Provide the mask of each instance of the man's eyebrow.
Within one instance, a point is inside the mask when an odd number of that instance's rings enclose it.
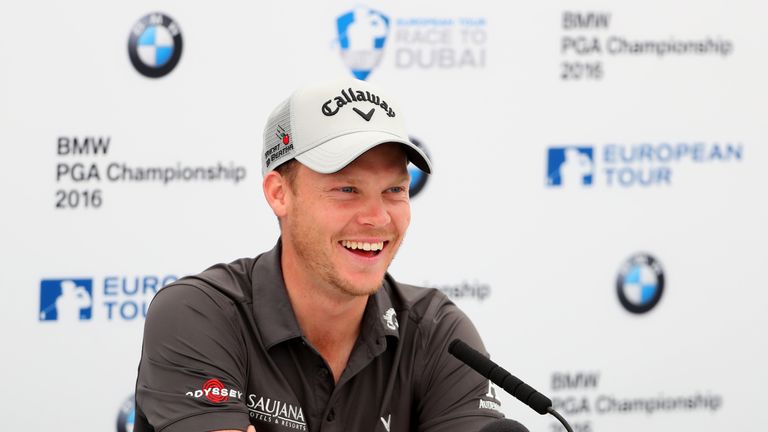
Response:
[[[330,177],[330,180],[334,182],[358,183],[361,181],[360,177],[358,176],[354,176],[346,174],[337,174]]]
[[[331,182],[336,182],[356,184],[361,183],[365,181],[362,177],[357,175],[341,174],[337,173],[330,178]],[[394,178],[394,183],[406,182],[410,181],[410,174],[406,171]]]
[[[410,180],[410,175],[407,170],[406,172],[397,177],[397,181],[400,182],[409,182]]]

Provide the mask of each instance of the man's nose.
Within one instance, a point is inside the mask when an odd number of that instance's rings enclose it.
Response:
[[[358,222],[361,224],[371,226],[384,226],[390,223],[391,217],[385,203],[382,198],[383,197],[372,197],[366,200],[358,215]]]

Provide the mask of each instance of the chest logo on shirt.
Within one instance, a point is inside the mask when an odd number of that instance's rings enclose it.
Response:
[[[242,392],[236,390],[231,388],[226,388],[219,379],[212,378],[205,382],[200,390],[190,391],[186,392],[185,395],[197,398],[205,397],[205,398],[214,403],[220,403],[229,400],[230,396],[237,399],[241,399]]]
[[[249,416],[254,419],[263,422],[280,425],[289,428],[303,431],[307,430],[305,418],[301,406],[295,405],[279,400],[254,394],[248,394],[247,407],[249,411]]]
[[[399,328],[399,324],[397,318],[394,308],[389,308],[382,317],[387,327],[392,330],[396,330]]]
[[[385,428],[387,432],[390,432],[391,418],[391,413],[387,415],[387,417],[386,422],[384,418],[385,417],[380,417],[380,419]]]

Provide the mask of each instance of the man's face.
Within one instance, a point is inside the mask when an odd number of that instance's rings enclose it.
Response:
[[[305,274],[316,282],[343,294],[357,296],[373,294],[380,286],[384,275],[402,241],[410,220],[410,207],[408,191],[409,177],[405,153],[399,144],[384,144],[375,147],[362,155],[339,172],[331,174],[319,174],[298,163],[286,214],[282,221],[282,234],[285,242],[290,242],[300,266]]]

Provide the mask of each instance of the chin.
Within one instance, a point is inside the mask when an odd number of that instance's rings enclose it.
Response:
[[[383,281],[383,273],[380,277],[349,278],[343,279],[343,282],[336,285],[344,292],[354,296],[368,296],[376,293],[381,288]]]

